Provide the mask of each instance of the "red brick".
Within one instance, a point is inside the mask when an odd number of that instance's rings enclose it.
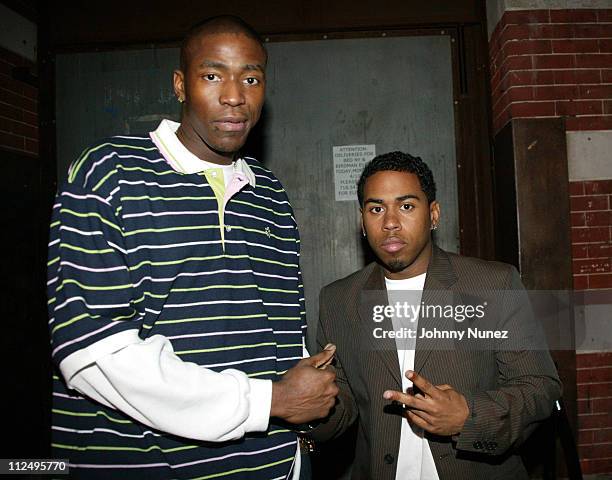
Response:
[[[524,117],[529,118],[536,117],[555,116],[555,106],[554,102],[525,102],[523,103],[519,103],[511,104],[510,107],[511,114],[513,118]]]
[[[612,428],[608,428],[606,429],[601,429],[593,431],[593,439],[594,443],[612,442]]]
[[[612,288],[612,274],[593,274],[589,275],[589,288],[591,289],[608,288]]]
[[[588,258],[595,258],[612,257],[612,244],[600,244],[596,245],[588,245]]]
[[[497,98],[493,98],[494,103],[492,112],[493,114],[493,118],[497,118],[507,109],[508,105],[508,95],[501,95]]]
[[[605,22],[612,23],[612,9],[599,9],[601,10],[597,10],[598,22]]]
[[[584,290],[588,289],[588,276],[586,275],[574,275],[573,278],[573,289],[576,290]]]
[[[578,444],[581,445],[585,445],[592,444],[594,441],[594,430],[582,430],[578,432]]]
[[[23,91],[23,95],[33,100],[38,100],[38,88],[25,84],[23,84],[22,89]]]
[[[559,10],[550,10],[550,23],[576,23],[597,22],[597,12],[591,9],[563,9]]]
[[[557,25],[543,24],[528,24],[530,38],[535,39],[565,38],[565,35],[557,35],[554,30]],[[573,34],[572,29],[567,26],[567,34]]]
[[[612,458],[612,443],[608,444],[603,444],[591,445],[587,447],[579,447],[580,457],[583,459],[602,459],[610,457]]]
[[[516,102],[531,100],[534,98],[533,91],[533,87],[529,86],[524,87],[513,87],[508,90],[505,94],[507,95],[509,103]]]
[[[603,413],[607,412],[612,411],[612,397],[602,398],[586,400],[578,400],[578,413],[582,414],[589,413]]]
[[[571,211],[574,212],[580,211],[603,210],[608,210],[608,200],[606,196],[600,195],[593,196],[588,196],[574,197],[570,198]]]
[[[9,105],[5,103],[0,103],[0,117],[3,117],[19,121],[23,120],[24,116],[24,111],[19,108]]]
[[[604,427],[612,427],[612,413],[608,412],[609,413],[591,414],[583,415],[579,415],[578,422],[581,429],[588,429]]]
[[[508,41],[512,40],[527,39],[530,37],[530,29],[528,25],[511,25],[507,25],[499,37],[500,46]]]
[[[27,138],[25,140],[25,151],[38,155],[39,151],[39,144],[38,140],[35,140]]]
[[[581,469],[583,474],[589,475],[602,474],[606,474],[612,471],[612,459],[595,459],[591,460],[585,459],[580,461]]]
[[[610,238],[609,231],[609,227],[571,227],[571,239],[572,243],[591,243],[608,242]]]
[[[575,64],[576,68],[612,68],[612,54],[608,53],[580,53],[576,55],[576,60]]]
[[[576,355],[576,368],[581,369],[579,368],[602,366],[612,366],[612,352],[607,351],[608,352],[581,353]],[[611,388],[610,396],[612,396],[612,390]]]
[[[588,247],[585,245],[572,245],[572,258],[575,259],[582,259],[589,258],[588,255]],[[581,225],[577,225],[575,226],[579,226]],[[582,214],[577,214],[580,215]]]
[[[571,218],[570,216],[571,222],[571,226],[575,227],[579,227],[586,226],[585,213],[586,212],[571,212]],[[574,256],[574,258],[586,258],[586,255],[582,257],[578,257]]]
[[[586,226],[612,226],[612,209],[607,211],[595,212],[586,212]]]
[[[603,113],[608,115],[612,114],[612,100],[604,100],[603,103]]]
[[[599,52],[604,53],[612,52],[612,39],[606,38],[608,39],[602,39],[598,40],[598,46]]]
[[[523,70],[528,70],[532,68],[532,56],[514,56],[516,57],[505,58],[501,67],[502,71]]]
[[[572,24],[571,27],[575,38],[590,38],[588,39],[597,38],[607,38],[612,37],[612,24],[607,25],[605,24]]]
[[[518,40],[514,41],[510,41],[505,44],[502,49],[505,56],[540,54],[547,54],[552,52],[551,44],[550,40]]]
[[[506,24],[524,24],[545,23],[549,23],[549,10],[523,10],[521,11],[506,11],[503,16],[504,20]]]
[[[599,41],[596,39],[564,39],[560,40],[552,40],[552,52],[557,53],[596,53],[600,51]]]
[[[574,182],[569,182],[569,192],[571,196],[585,195],[584,194],[584,182],[580,181],[572,181]]]
[[[566,117],[566,131],[571,131],[603,130],[612,130],[612,115],[606,116],[595,116],[573,117]]]
[[[588,99],[608,99],[612,98],[612,85],[579,85],[579,98]]]
[[[598,274],[607,273],[611,272],[611,265],[609,259],[603,259],[599,260],[595,259],[588,259],[584,260],[573,260],[573,272],[576,274]]]
[[[569,24],[556,24],[552,26],[552,38],[561,39],[574,38],[575,36],[573,25]],[[543,33],[547,33],[546,31]]]
[[[597,398],[608,397],[612,396],[612,382],[604,382],[602,383],[580,384],[577,385],[577,399],[584,399]],[[584,426],[583,426],[581,424],[581,428],[589,428]]]
[[[554,82],[552,83],[559,84],[577,84],[576,71],[574,70],[558,70],[553,72]]]
[[[22,121],[27,124],[30,125],[38,127],[39,126],[38,121],[38,115],[34,113],[23,111],[23,116]]]
[[[590,70],[585,69],[585,70],[574,70],[576,81],[579,84],[595,84],[602,83],[601,70]]]
[[[33,138],[37,138],[38,133],[37,131],[37,127],[33,127],[20,122],[15,121],[7,119],[0,118],[0,130],[20,136],[23,136]]]
[[[571,68],[575,68],[575,55],[563,54],[553,54],[549,55],[539,55],[533,57],[533,69],[550,69]]]
[[[18,136],[8,133],[0,132],[0,146],[3,146],[15,149],[24,150],[24,139],[22,136]]]
[[[578,86],[574,85],[564,85],[560,86],[542,86],[534,87],[534,100],[546,100],[569,99],[573,99],[578,97],[579,90]]]
[[[556,112],[557,116],[593,115],[602,114],[602,101],[598,100],[574,101],[570,100],[556,101]]]

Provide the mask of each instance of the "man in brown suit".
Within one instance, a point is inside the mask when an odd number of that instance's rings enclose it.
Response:
[[[433,244],[431,232],[440,222],[440,207],[435,198],[435,185],[431,171],[422,160],[397,151],[376,157],[363,171],[358,186],[363,232],[378,261],[325,287],[321,293],[317,341],[321,347],[333,342],[337,346],[335,367],[340,391],[334,412],[311,432],[312,439],[322,441],[339,436],[354,422],[358,422],[356,452],[351,478],[383,480],[402,479],[527,479],[527,473],[515,449],[550,413],[561,392],[561,384],[515,267],[444,252]],[[411,290],[411,305],[422,309],[407,323],[400,318],[411,310],[389,301],[400,290]],[[402,332],[413,341],[402,340]]]

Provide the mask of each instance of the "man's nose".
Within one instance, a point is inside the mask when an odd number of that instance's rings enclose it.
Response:
[[[220,103],[232,106],[237,106],[243,104],[245,101],[241,80],[237,79],[231,79],[225,83],[220,94]]]
[[[385,214],[383,221],[383,228],[386,230],[395,230],[399,229],[401,225],[399,219],[397,213],[391,210],[387,210]]]

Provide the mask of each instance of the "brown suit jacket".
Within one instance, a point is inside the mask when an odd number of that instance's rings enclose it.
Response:
[[[467,398],[470,415],[461,433],[454,437],[427,436],[440,479],[468,479],[472,480],[517,479],[528,477],[522,462],[514,450],[551,412],[555,401],[561,394],[561,383],[540,331],[533,317],[527,296],[516,270],[509,265],[459,256],[434,247],[423,292],[422,302],[426,305],[465,305],[486,304],[486,316],[463,322],[441,318],[419,318],[418,328],[466,329],[470,327],[491,330],[508,331],[509,340],[486,340],[481,343],[417,339],[414,370],[422,374],[435,385],[450,384]],[[357,443],[352,473],[352,479],[395,480],[402,416],[381,396],[386,389],[401,390],[401,374],[394,339],[374,339],[373,328],[392,330],[391,319],[378,324],[372,320],[372,307],[388,304],[382,268],[374,262],[361,270],[324,288],[321,293],[317,342],[321,348],[329,342],[337,345],[336,361],[337,379],[340,390],[335,411],[310,434],[315,440],[322,441],[340,436],[353,421],[358,421]]]

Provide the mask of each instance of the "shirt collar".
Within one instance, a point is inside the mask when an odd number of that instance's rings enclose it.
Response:
[[[180,124],[171,120],[163,119],[156,130],[150,133],[151,139],[174,170],[187,174],[192,174],[201,172],[210,168],[219,168],[219,165],[202,160],[189,151],[176,136],[176,131]],[[240,172],[244,174],[248,182],[251,186],[255,187],[256,183],[256,179],[252,170],[246,161],[242,157],[233,162],[234,172]]]

